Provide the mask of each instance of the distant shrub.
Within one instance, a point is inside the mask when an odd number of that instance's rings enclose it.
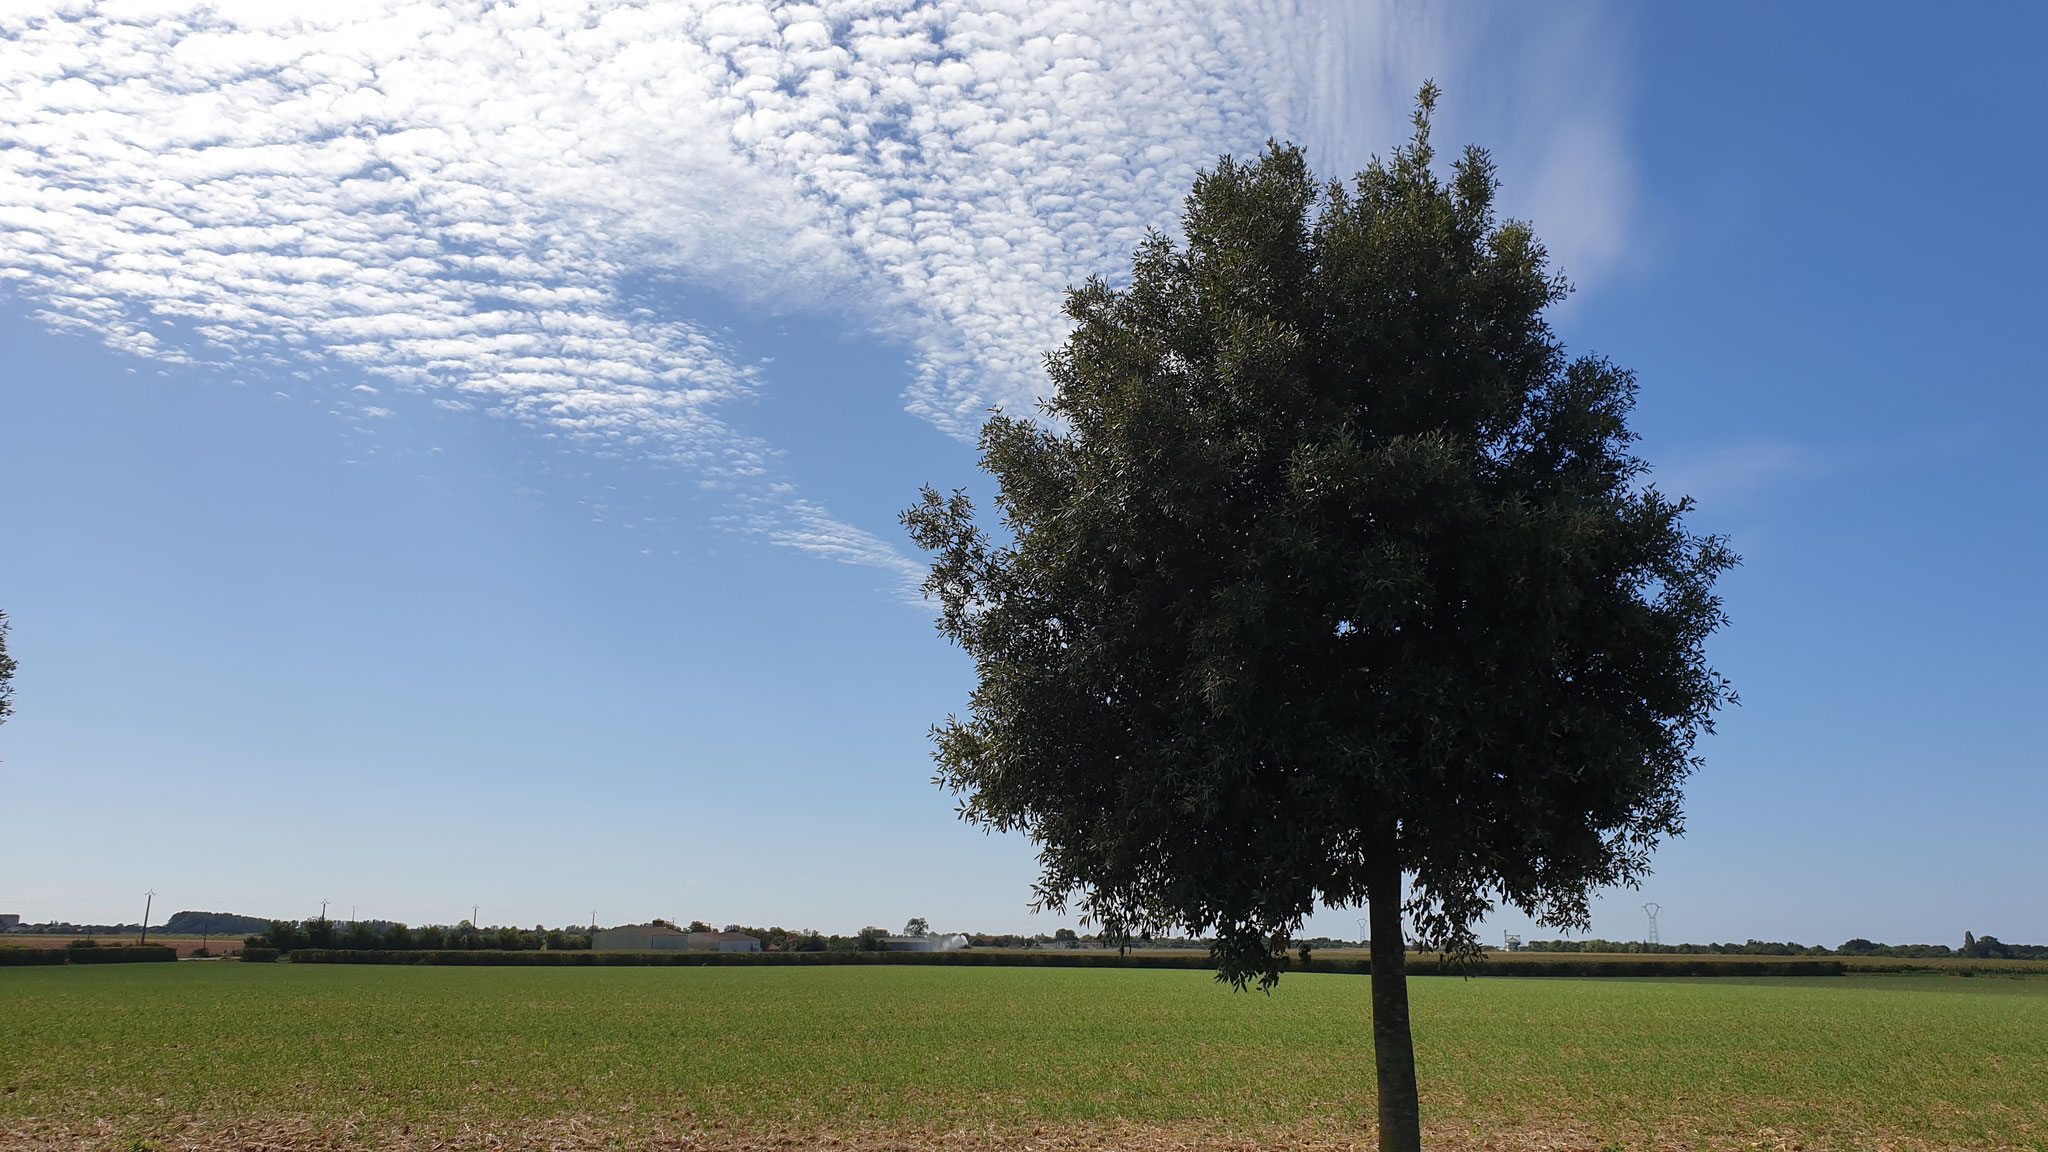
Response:
[[[265,946],[287,952],[308,943],[298,922],[279,920],[273,921],[262,937],[251,937],[250,944],[257,946]]]
[[[170,946],[152,945],[122,945],[71,949],[64,949],[68,962],[75,964],[98,964],[164,962],[174,962],[177,958],[176,950]]]
[[[279,950],[272,947],[249,945],[241,950],[240,957],[243,962],[262,963],[276,962],[279,955]]]
[[[176,961],[176,949],[157,945],[144,946],[128,945],[102,946],[95,943],[80,947],[68,946],[61,948],[31,948],[9,947],[0,948],[0,966],[22,966],[76,964],[95,964]]]

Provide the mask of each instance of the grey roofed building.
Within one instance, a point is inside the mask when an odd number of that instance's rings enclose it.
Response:
[[[636,924],[596,930],[591,933],[592,950],[617,951],[683,950],[687,948],[688,934],[665,924]]]
[[[6,930],[18,928],[20,925],[20,916],[17,914],[0,914],[0,930]]]
[[[686,932],[665,924],[651,923],[596,930],[592,934],[592,949],[602,951],[677,951],[760,952],[760,942],[757,938],[736,932]]]
[[[693,950],[728,952],[757,952],[761,950],[760,939],[742,933],[721,931],[689,934],[688,949]]]

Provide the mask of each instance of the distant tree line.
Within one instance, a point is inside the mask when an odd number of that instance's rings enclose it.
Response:
[[[1903,958],[1966,958],[2023,960],[2048,959],[2048,945],[2006,944],[1991,936],[1978,937],[1966,931],[1961,949],[1937,944],[1890,945],[1854,937],[1836,948],[1750,939],[1743,943],[1675,944],[1650,944],[1634,941],[1617,941],[1601,939],[1530,941],[1521,945],[1523,951],[1574,953],[1631,954],[1884,957]]]
[[[814,952],[884,951],[889,936],[948,936],[956,933],[934,932],[923,918],[913,918],[899,934],[871,925],[849,935],[825,934],[811,929],[791,930],[778,926],[766,928],[730,923],[724,930],[752,936],[760,940],[763,951]],[[1051,934],[1001,934],[961,933],[970,947],[991,948],[1009,948],[1106,946],[1099,936],[1079,936],[1074,929],[1062,928]],[[1206,942],[1184,941],[1148,942],[1147,946],[1173,946],[1206,947]],[[701,921],[693,921],[685,930],[694,932],[715,930]]]
[[[1637,941],[1619,941],[1596,938],[1579,940],[1527,941],[1520,950],[1532,952],[1620,954],[1713,955],[1808,956],[1833,955],[1832,951],[1824,946],[1804,945],[1794,942],[1774,942],[1751,939],[1743,943],[1706,943],[1650,944]]]
[[[478,927],[465,920],[454,926],[431,925],[415,928],[399,922],[376,920],[345,922],[315,917],[301,921],[271,920],[246,943],[287,952],[300,947],[401,950],[478,949],[495,951],[589,949],[588,928]],[[1938,944],[1883,944],[1859,936],[1834,947],[1751,939],[1744,942],[1651,944],[1595,938],[1527,941],[1520,950],[1532,952],[1610,954],[1882,957],[1916,959],[1960,958],[1969,959],[2048,960],[2048,945],[2007,943],[1994,936],[1965,932],[1961,948]],[[849,935],[826,934],[813,930],[727,924],[723,930],[756,937],[765,951],[814,952],[883,951],[890,931],[871,925]],[[1063,927],[1050,934],[961,933],[970,947],[1011,949],[1115,947],[1103,937]],[[151,931],[177,935],[234,934],[267,923],[259,918],[227,913],[181,911]],[[55,921],[9,928],[14,935],[117,936],[140,934],[142,924],[82,924]],[[1208,940],[1144,937],[1131,941],[1134,947],[1206,949]],[[1293,941],[1306,951],[1364,948],[1368,942],[1325,937]],[[693,920],[681,931],[718,932],[705,921]],[[923,935],[921,920],[913,920],[901,935]],[[677,927],[657,918],[655,924]]]
[[[228,913],[183,910],[174,914],[161,925],[153,926],[153,930],[172,935],[237,935],[267,931],[268,921],[264,918]]]
[[[552,929],[540,926],[530,929],[502,926],[480,928],[465,920],[454,926],[430,925],[414,928],[400,922],[369,920],[342,922],[316,917],[300,921],[273,920],[264,932],[248,937],[247,946],[269,948],[286,953],[301,948],[384,950],[560,950],[589,949],[591,941],[586,929]]]
[[[725,931],[742,933],[760,940],[763,951],[815,952],[885,951],[884,941],[890,934],[887,930],[870,925],[851,935],[824,934],[812,929],[790,930],[778,926],[765,928],[734,924],[726,926]],[[690,931],[711,930],[694,921]]]
[[[14,934],[79,936],[102,935],[115,936],[140,934],[142,927],[141,923],[112,924],[78,924],[60,921],[32,924],[22,924],[6,931]]]
[[[1966,931],[1964,946],[1959,955],[1967,958],[2018,959],[2032,960],[2048,958],[2048,945],[2006,944],[1991,936],[1977,937]]]

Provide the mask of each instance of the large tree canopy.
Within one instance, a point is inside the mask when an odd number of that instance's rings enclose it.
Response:
[[[1426,87],[1411,142],[1345,185],[1316,183],[1299,149],[1275,144],[1251,164],[1224,159],[1188,196],[1179,244],[1155,234],[1137,252],[1127,287],[1095,281],[1069,294],[1073,334],[1046,362],[1054,390],[1043,423],[997,414],[982,432],[983,467],[997,479],[1009,543],[984,533],[966,496],[926,490],[905,524],[936,559],[925,589],[942,603],[941,629],[974,657],[979,677],[968,714],[937,729],[939,781],[961,793],[967,819],[1029,833],[1041,850],[1040,899],[1060,907],[1073,899],[1112,936],[1172,927],[1213,937],[1221,975],[1237,984],[1277,979],[1289,937],[1318,904],[1372,904],[1376,947],[1391,933],[1397,981],[1402,900],[1426,943],[1468,946],[1473,923],[1502,900],[1553,925],[1585,926],[1591,891],[1643,876],[1654,844],[1681,831],[1680,784],[1697,763],[1693,742],[1731,691],[1704,661],[1703,642],[1724,617],[1711,585],[1735,559],[1720,539],[1687,532],[1688,503],[1648,486],[1626,422],[1637,388],[1631,374],[1597,357],[1568,357],[1542,316],[1567,290],[1527,225],[1495,219],[1496,174],[1485,152],[1469,148],[1444,180],[1433,169]]]

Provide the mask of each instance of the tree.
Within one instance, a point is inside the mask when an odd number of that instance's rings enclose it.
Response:
[[[306,945],[306,938],[297,921],[271,921],[269,927],[264,934],[269,946],[288,953],[294,949]]]
[[[9,627],[8,617],[4,611],[0,611],[0,723],[4,723],[13,711],[12,701],[14,692],[13,679],[18,663],[7,653],[6,638]]]
[[[337,935],[334,922],[324,916],[309,918],[303,922],[301,936],[304,946],[323,949],[336,947]]]
[[[928,920],[922,917],[913,917],[906,924],[903,934],[907,937],[921,938],[927,936],[930,930]]]
[[[1964,946],[1959,954],[1964,957],[1986,959],[1990,958],[2005,959],[2011,958],[2011,949],[1994,936],[1976,937],[1966,931]]]
[[[1722,540],[1685,529],[1689,501],[1659,494],[1630,450],[1634,376],[1598,357],[1569,358],[1542,317],[1568,290],[1527,225],[1495,218],[1495,168],[1472,147],[1440,178],[1428,134],[1437,90],[1424,86],[1410,142],[1345,185],[1317,185],[1299,149],[1274,143],[1249,164],[1224,157],[1187,197],[1180,243],[1156,234],[1138,247],[1127,287],[1094,280],[1067,296],[1073,334],[1046,361],[1052,389],[1043,424],[996,412],[981,432],[982,468],[996,478],[1007,543],[982,530],[967,495],[925,489],[904,524],[935,559],[924,588],[943,608],[938,627],[977,662],[969,713],[934,728],[938,783],[961,794],[963,817],[993,829],[1026,831],[1039,847],[1038,903],[1062,910],[1072,901],[1114,941],[1170,927],[1212,937],[1219,979],[1271,987],[1285,964],[1287,941],[1319,903],[1369,907],[1381,1148],[1418,1149],[1420,1126],[1405,982],[1403,902],[1423,944],[1474,955],[1473,924],[1502,901],[1550,924],[1584,929],[1595,888],[1639,882],[1657,842],[1682,831],[1681,782],[1699,763],[1693,743],[1733,691],[1704,661],[1703,642],[1724,620],[1712,583],[1736,559]]]

